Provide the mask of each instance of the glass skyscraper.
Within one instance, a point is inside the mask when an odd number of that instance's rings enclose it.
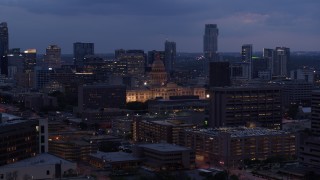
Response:
[[[205,33],[203,39],[203,49],[205,58],[210,61],[217,61],[218,59],[217,55],[218,45],[218,36],[219,32],[216,24],[206,24],[205,27]]]
[[[92,55],[94,55],[94,43],[85,43],[77,42],[73,44],[74,58],[74,64],[78,67],[82,67],[84,64],[84,60],[85,56]]]
[[[172,73],[174,68],[174,64],[176,60],[176,43],[172,41],[165,41],[165,62],[164,62],[167,73]]]
[[[3,74],[7,75],[8,73],[8,67],[7,69],[8,63],[8,59],[7,55],[9,51],[9,44],[8,29],[7,24],[6,22],[2,22],[1,24],[0,22],[0,66],[1,74]]]

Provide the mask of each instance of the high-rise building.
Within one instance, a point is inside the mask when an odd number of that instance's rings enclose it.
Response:
[[[316,90],[312,92],[312,98],[311,103],[312,101],[311,108],[312,112],[311,113],[311,129],[314,135],[320,136],[320,105],[319,107],[320,101],[320,91],[318,90]]]
[[[267,72],[269,70],[268,67],[268,60],[260,57],[252,57],[251,60],[251,77],[252,79],[259,78],[259,72]]]
[[[230,74],[230,63],[228,62],[210,62],[209,65],[209,86],[212,87],[218,87],[229,86],[231,85]]]
[[[74,64],[78,67],[82,67],[84,63],[85,57],[89,55],[94,55],[94,43],[85,43],[77,42],[73,44],[74,62]]]
[[[168,74],[172,73],[174,69],[174,65],[176,60],[176,43],[172,41],[165,41],[165,60],[164,65],[165,63],[166,70]]]
[[[276,76],[287,76],[288,74],[288,63],[290,60],[290,48],[284,47],[276,47],[275,52],[275,56],[273,64],[273,75]]]
[[[9,50],[8,59],[8,78],[15,78],[15,75],[18,73],[22,73],[23,71],[24,60],[24,56],[23,53],[21,53],[19,48],[16,48]]]
[[[37,52],[36,49],[28,49],[24,51],[24,72],[28,73],[33,72],[34,72],[34,68],[36,65]]]
[[[252,77],[252,53],[253,49],[252,48],[252,44],[244,44],[242,47],[241,54],[241,58],[242,62],[249,63],[249,79],[253,78]]]
[[[316,90],[312,92],[311,117],[311,133],[309,132],[300,132],[299,137],[299,148],[298,159],[299,163],[308,167],[309,168],[314,168],[319,171],[320,165],[320,158],[319,154],[320,150],[320,108],[319,104],[320,104],[320,90]]]
[[[252,60],[252,50],[253,52],[252,44],[244,44],[243,46],[242,44],[241,58],[242,62],[249,62],[249,64]]]
[[[44,57],[44,61],[47,67],[52,68],[60,68],[61,66],[61,48],[56,45],[49,45],[46,49],[46,53]]]
[[[218,36],[219,32],[216,24],[206,24],[205,27],[205,33],[203,39],[203,45],[204,55],[207,60],[212,61],[218,60],[217,59],[218,41]]]
[[[8,59],[7,55],[9,51],[9,44],[8,29],[7,24],[6,22],[2,22],[1,24],[0,22],[0,66],[1,74],[3,74],[7,75],[8,73]]]
[[[123,49],[118,49],[116,50],[115,51],[115,59],[119,59],[120,56],[124,54],[125,54],[126,51]]]
[[[275,129],[279,129],[281,125],[282,115],[281,92],[281,88],[277,86],[265,87],[267,86],[240,86],[234,87],[221,87],[211,88],[210,96],[211,98],[210,117],[209,126],[214,127],[234,127],[247,125],[248,123],[263,127]]]
[[[124,62],[126,62],[127,74],[127,75],[135,77],[140,77],[144,75],[145,69],[145,64],[146,56],[143,50],[127,50],[125,53],[118,57],[119,61]]]
[[[273,68],[274,56],[274,51],[273,49],[263,48],[263,57],[266,61],[267,59],[268,65],[268,70],[271,70],[269,71],[273,72]]]

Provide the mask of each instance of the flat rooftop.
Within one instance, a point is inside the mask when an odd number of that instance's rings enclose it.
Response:
[[[231,137],[243,137],[258,136],[262,136],[281,135],[290,134],[289,132],[281,130],[276,130],[264,128],[257,127],[257,128],[237,127],[223,127],[225,128],[205,129],[189,129],[185,131],[192,131],[196,133],[205,134],[211,136],[217,136],[223,133],[227,133],[231,135]]]
[[[146,148],[151,149],[157,151],[166,152],[181,151],[192,150],[189,148],[177,145],[165,143],[159,143],[155,144],[140,144],[137,146]]]
[[[61,164],[59,163],[66,164],[70,164],[74,162],[68,161],[66,160],[56,156],[47,153],[43,153],[38,155],[37,155],[34,157],[33,157],[19,161],[18,162],[2,166],[1,165],[1,169],[6,168],[14,168],[25,167],[34,166],[32,167],[48,165]]]
[[[116,162],[133,161],[138,161],[142,159],[135,157],[134,157],[132,153],[118,152],[105,152],[97,151],[97,153],[91,154],[89,155],[97,158],[106,160],[108,162]]]

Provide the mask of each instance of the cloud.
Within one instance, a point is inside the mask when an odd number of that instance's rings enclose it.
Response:
[[[209,23],[218,24],[220,33],[219,38],[219,49],[228,51],[238,50],[237,46],[242,43],[256,43],[262,46],[268,46],[274,37],[278,37],[277,42],[282,42],[290,39],[290,43],[294,43],[294,37],[299,36],[299,40],[319,37],[320,19],[320,0],[292,0],[288,1],[270,0],[243,0],[239,1],[229,0],[153,0],[0,0],[0,21],[8,21],[12,44],[16,47],[22,46],[36,46],[43,49],[50,43],[58,43],[66,51],[71,52],[73,41],[88,41],[96,43],[97,52],[111,51],[116,48],[132,48],[155,49],[163,46],[163,41],[168,38],[177,42],[177,49],[195,51],[202,51],[202,38],[204,31],[204,24]],[[297,42],[302,49],[311,46]]]

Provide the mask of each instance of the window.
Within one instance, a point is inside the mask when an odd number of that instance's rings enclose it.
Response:
[[[44,126],[41,126],[41,133],[44,133]]]
[[[47,175],[50,175],[50,171],[48,169],[46,172]]]
[[[44,143],[45,141],[45,139],[43,135],[41,137],[41,143]]]

